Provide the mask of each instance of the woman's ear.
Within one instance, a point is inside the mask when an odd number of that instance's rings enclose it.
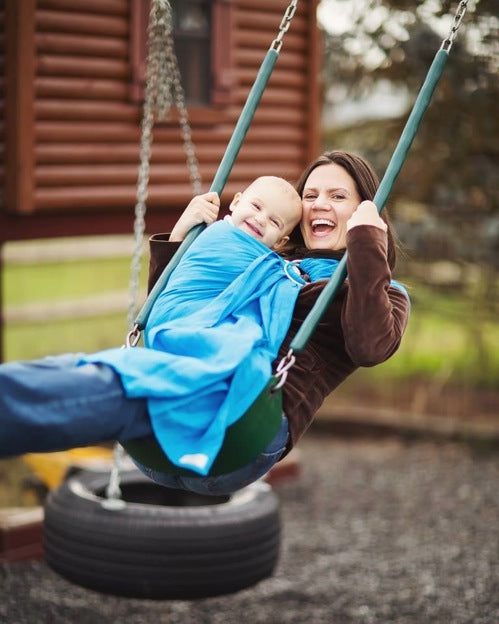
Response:
[[[289,236],[284,236],[275,243],[272,248],[273,250],[278,251],[280,250],[287,244],[289,240]]]
[[[229,207],[229,211],[231,211],[232,212],[239,202],[242,194],[242,192],[237,192],[234,196]]]

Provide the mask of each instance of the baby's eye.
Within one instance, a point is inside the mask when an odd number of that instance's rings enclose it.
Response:
[[[260,206],[258,204],[254,203],[252,204],[253,208],[257,211],[260,211]]]
[[[274,225],[274,226],[279,228],[280,226],[278,221],[274,219],[269,220],[271,221],[272,225]]]

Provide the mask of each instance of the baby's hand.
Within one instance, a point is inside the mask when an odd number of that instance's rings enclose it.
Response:
[[[171,233],[169,240],[173,242],[182,241],[191,228],[201,223],[211,224],[217,219],[220,206],[220,198],[216,192],[208,192],[201,195],[195,196],[190,202],[175,225]]]
[[[378,213],[376,205],[371,201],[366,200],[361,202],[350,218],[347,222],[347,231],[359,225],[371,225],[379,228],[386,232],[387,230],[387,225],[381,218]]]

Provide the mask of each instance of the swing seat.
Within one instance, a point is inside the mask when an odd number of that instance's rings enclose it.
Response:
[[[278,380],[273,376],[264,389],[243,416],[227,428],[224,442],[207,476],[218,476],[232,472],[245,466],[253,461],[268,445],[273,439],[281,427],[283,414],[282,401],[282,391],[273,389]],[[173,464],[163,452],[155,437],[151,436],[131,440],[121,443],[129,455],[140,464],[154,471],[181,476],[200,477],[196,472]]]

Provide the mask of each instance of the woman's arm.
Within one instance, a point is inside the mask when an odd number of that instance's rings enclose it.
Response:
[[[391,284],[391,274],[387,260],[387,236],[385,230],[375,225],[358,224],[349,229],[347,236],[348,259],[347,263],[348,285],[346,298],[342,311],[342,326],[344,334],[346,350],[354,363],[360,366],[373,366],[389,358],[398,348],[408,320],[410,309],[410,303],[406,294]]]

